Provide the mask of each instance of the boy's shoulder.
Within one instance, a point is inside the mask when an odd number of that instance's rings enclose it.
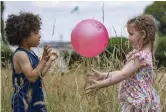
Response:
[[[28,57],[26,53],[27,52],[21,51],[17,51],[16,53],[15,51],[14,57],[13,55],[14,60],[24,60],[28,59]]]

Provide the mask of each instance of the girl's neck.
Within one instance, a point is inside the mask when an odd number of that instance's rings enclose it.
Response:
[[[141,49],[141,51],[145,51],[150,52],[152,51],[152,45],[149,41],[149,43],[144,45]]]

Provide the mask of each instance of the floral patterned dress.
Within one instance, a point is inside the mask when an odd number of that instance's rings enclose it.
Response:
[[[153,71],[152,56],[151,52],[139,51],[133,55],[135,57],[133,58],[138,58],[139,60],[143,60],[146,62],[147,66],[143,67],[140,69],[133,75],[129,77],[121,82],[119,92],[120,110],[122,112],[160,112],[160,98],[158,94],[152,85],[153,83]]]

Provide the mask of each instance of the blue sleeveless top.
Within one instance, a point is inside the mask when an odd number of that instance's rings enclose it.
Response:
[[[35,83],[33,83],[29,82],[25,75],[22,73],[19,74],[15,73],[13,61],[13,57],[12,59],[12,84],[14,88],[14,92],[12,96],[12,107],[14,111],[15,112],[33,112],[35,111],[40,112],[42,111],[47,112],[44,102],[44,96],[42,88],[42,79],[39,75],[39,77]],[[28,51],[22,48],[17,48],[14,53],[13,55],[18,51],[24,51],[27,55],[29,58],[29,62],[30,60],[33,69],[38,65],[39,61],[39,59],[33,51],[31,52]]]

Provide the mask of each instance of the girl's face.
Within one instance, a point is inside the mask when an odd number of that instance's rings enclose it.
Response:
[[[35,33],[36,32],[31,32],[30,37],[27,38],[27,44],[31,47],[37,47],[39,44],[40,43],[40,39],[41,37],[39,32]]]
[[[140,37],[141,36],[140,33],[136,28],[135,24],[133,23],[131,23],[127,25],[127,30],[129,34],[129,41],[133,47],[134,49],[138,49],[141,47],[140,43],[141,45],[142,41]]]

